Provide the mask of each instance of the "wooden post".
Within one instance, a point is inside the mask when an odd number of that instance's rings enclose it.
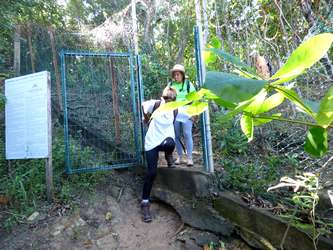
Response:
[[[115,144],[118,145],[119,145],[121,141],[120,138],[120,121],[119,104],[118,89],[118,85],[114,68],[114,62],[113,58],[109,58],[109,67],[111,75],[112,91],[112,96],[113,110],[115,125]]]
[[[20,45],[21,29],[21,25],[16,25],[16,27],[14,37],[14,63],[13,68],[15,72],[15,75],[18,76],[20,75]]]
[[[48,27],[48,32],[50,37],[52,53],[52,58],[55,74],[56,86],[56,90],[58,98],[58,104],[61,112],[63,109],[62,102],[61,87],[61,83],[60,79],[61,79],[59,70],[58,65],[57,55],[56,48],[55,39],[54,30],[52,27]]]
[[[7,175],[10,177],[12,177],[13,168],[12,167],[12,161],[11,160],[7,160]]]
[[[33,73],[35,73],[36,72],[35,67],[35,59],[32,43],[32,38],[31,23],[28,23],[27,27],[28,29],[28,44],[30,56],[31,62],[31,68]]]
[[[52,134],[51,105],[51,83],[50,74],[48,74],[47,96],[48,100],[47,104],[48,116],[47,118],[48,122],[48,158],[46,158],[46,172],[45,170],[46,176],[47,201],[51,202],[53,201],[53,177],[52,156]]]

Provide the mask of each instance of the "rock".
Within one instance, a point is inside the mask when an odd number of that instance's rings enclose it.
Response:
[[[111,186],[110,189],[110,193],[113,198],[118,199],[119,193],[120,195],[121,188],[117,186]]]
[[[111,250],[119,248],[118,247],[118,242],[113,236],[109,235],[108,235],[104,237],[100,239],[99,238],[96,242],[96,246],[97,245],[99,249]]]
[[[205,197],[209,196],[209,180],[210,176],[208,173],[194,169],[174,168],[175,169],[165,168],[158,168],[158,172],[156,180],[153,186],[157,186],[162,189],[164,188],[172,192],[180,194],[187,198],[192,198],[193,196],[198,197]]]
[[[95,212],[94,208],[88,208],[88,209],[84,211],[80,211],[83,215],[84,216],[88,218],[94,218],[96,216],[96,212]]]
[[[195,228],[206,230],[227,236],[229,236],[232,232],[234,227],[213,209],[209,201],[209,174],[196,170],[191,170],[179,168],[172,169],[166,168],[159,168],[157,177],[152,192],[152,196],[172,206],[180,216],[183,222]]]
[[[226,220],[221,216],[219,216],[215,210],[206,203],[208,202],[202,201],[195,202],[192,200],[186,199],[181,196],[163,189],[163,190],[155,188],[152,194],[154,197],[172,206],[177,212],[180,216],[183,222],[191,226],[202,230],[206,230],[228,236],[232,233],[234,227]]]
[[[96,233],[95,233],[97,238],[101,238],[109,234],[110,234],[111,230],[110,226],[105,224],[100,224],[96,231]]]
[[[56,225],[53,230],[52,230],[50,234],[54,237],[60,234],[65,228],[65,226],[63,225]]]
[[[197,232],[196,234],[192,234],[191,238],[195,241],[197,245],[202,246],[206,245],[212,242],[217,243],[219,242],[219,237],[212,233],[208,232]]]
[[[216,198],[213,203],[216,210],[224,217],[235,224],[240,228],[243,239],[247,241],[250,244],[261,249],[270,249],[270,247],[279,248],[282,239],[287,227],[287,223],[281,219],[262,209],[254,207],[250,207],[237,196],[230,192],[225,191],[220,194],[219,198]],[[313,249],[313,245],[312,241],[306,233],[292,226],[289,229],[284,245],[284,249],[294,249],[311,250]],[[317,248],[323,250],[333,249],[333,241],[324,237],[319,237],[318,239]]]
[[[112,218],[112,213],[111,212],[107,212],[105,216],[105,220],[108,221],[110,221]]]
[[[30,215],[27,219],[29,221],[33,221],[39,216],[39,212],[36,211]]]
[[[193,240],[189,240],[185,242],[185,249],[188,250],[202,250],[202,247],[198,246]]]
[[[239,250],[251,250],[253,249],[249,247],[246,243],[239,239],[235,239],[230,242],[231,243],[226,243],[225,246],[226,244],[226,249]]]
[[[276,249],[272,244],[262,237],[261,237],[253,232],[244,228],[240,229],[239,230],[239,234],[243,240],[249,244],[251,246],[257,249],[271,250],[275,250]]]
[[[198,246],[202,247],[211,243],[218,243],[219,241],[219,237],[216,235],[210,232],[197,230],[195,229],[188,229],[184,231],[176,238],[179,240],[185,242],[190,241],[190,240],[195,242]]]
[[[115,199],[111,196],[106,196],[106,202],[109,207],[114,205],[115,201]]]
[[[73,229],[77,229],[86,225],[87,224],[80,216],[76,215],[73,217],[64,217],[56,224],[54,226],[50,233],[54,237],[60,234],[64,231],[66,231],[66,233],[71,234],[73,233]]]
[[[319,191],[319,201],[318,205],[316,209],[324,216],[326,217],[327,213],[331,212],[331,211],[333,207],[333,186],[329,187],[327,187]]]
[[[74,223],[74,225],[78,227],[86,225],[86,223],[80,216]]]

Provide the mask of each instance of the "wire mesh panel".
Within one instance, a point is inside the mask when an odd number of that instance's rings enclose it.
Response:
[[[140,161],[139,129],[138,124],[137,99],[134,77],[134,66],[132,58],[129,54],[121,53],[102,53],[61,51],[61,56],[64,117],[64,122],[66,157],[66,169],[68,173],[92,171],[133,166]]]

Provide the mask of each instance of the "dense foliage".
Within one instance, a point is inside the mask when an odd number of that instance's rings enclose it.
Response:
[[[226,97],[218,100],[206,92],[201,94],[216,100],[223,108],[212,114],[212,132],[217,181],[219,188],[230,188],[253,194],[269,197],[273,193],[266,193],[267,188],[286,174],[292,175],[307,170],[320,173],[332,165],[332,148],[328,142],[331,135],[329,128],[332,121],[332,91],[333,67],[331,61],[333,57],[333,48],[329,48],[332,38],[328,33],[333,33],[333,2],[329,0],[317,1],[304,0],[276,1],[258,0],[254,1],[240,0],[207,1],[206,11],[207,19],[204,23],[205,38],[208,49],[205,53],[207,76],[207,85],[219,95]],[[113,1],[105,0],[43,0],[1,1],[0,32],[0,82],[14,75],[14,41],[16,29],[21,28],[21,74],[33,72],[31,62],[35,61],[37,70],[49,69],[52,73],[53,96],[56,96],[56,78],[53,66],[49,28],[54,29],[57,53],[63,48],[93,50],[134,51],[130,0]],[[196,81],[193,28],[195,24],[195,1],[166,0],[136,0],[139,49],[141,56],[145,98],[157,98],[170,79],[169,70],[175,63],[183,63],[191,81]],[[14,216],[7,219],[7,227],[37,207],[36,203],[44,198],[43,161],[15,162],[11,171],[7,168],[3,150],[4,134],[2,130],[1,142],[2,152],[0,162],[0,194],[11,198],[10,210]],[[62,174],[64,170],[62,132],[60,128],[55,134],[54,153],[58,199],[68,202],[73,187]],[[307,48],[320,48],[314,35],[326,33],[326,50],[319,52],[312,58],[304,51],[294,50],[308,40]],[[282,120],[281,112],[286,118],[312,124],[307,136],[304,125],[291,126],[281,123],[265,123],[272,120]],[[94,184],[96,175],[73,176],[71,181],[79,185],[83,183]],[[198,100],[203,96],[192,95],[190,99],[195,101],[191,112],[201,111],[208,105]],[[321,162],[304,155],[303,144],[306,139],[306,151],[322,156],[327,153]],[[223,88],[222,83],[243,82],[237,89]],[[306,64],[293,64],[301,56]],[[266,117],[259,116],[274,108],[274,112],[268,113]],[[249,145],[243,133],[253,140]],[[271,66],[268,71],[262,70],[267,63]],[[292,80],[293,86],[281,84]],[[29,38],[33,44],[29,50]],[[1,124],[5,124],[2,115]],[[79,155],[84,160],[86,155]],[[317,193],[311,189],[311,194]]]

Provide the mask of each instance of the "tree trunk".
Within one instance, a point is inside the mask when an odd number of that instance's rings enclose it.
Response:
[[[311,30],[311,28],[315,27],[316,23],[316,19],[312,9],[311,0],[301,0],[300,5],[301,3],[301,7],[304,16],[309,25],[310,29],[308,30]],[[323,58],[320,59],[320,61],[324,67],[329,78],[333,81],[333,67],[332,63],[329,58],[327,53],[326,53]]]
[[[303,10],[303,14],[310,27],[312,27],[315,23],[315,18],[312,11],[311,4],[311,0],[302,0],[300,1],[302,12]]]
[[[203,18],[204,30],[203,39],[203,43],[206,44],[207,44],[209,33],[209,27],[207,11],[207,0],[202,0],[202,4]]]
[[[214,4],[215,16],[216,34],[217,38],[222,42],[220,43],[223,43],[222,34],[222,33],[219,20],[217,5],[217,1],[215,0]],[[223,44],[221,47],[223,48]]]
[[[149,51],[152,47],[153,33],[153,29],[152,25],[156,10],[156,5],[155,0],[151,0],[153,1],[150,1],[150,6],[148,6],[148,8],[146,12],[146,17],[144,25],[144,39],[143,37],[144,42],[147,46],[147,48]]]
[[[132,0],[132,24],[133,34],[134,50],[136,56],[138,53],[138,40],[137,29],[137,25],[136,8],[136,0]]]
[[[13,68],[15,72],[15,75],[18,76],[20,75],[20,61],[21,63],[20,56],[20,45],[21,29],[21,25],[16,25],[16,27],[14,37],[14,63]]]
[[[28,44],[30,56],[31,64],[31,68],[33,73],[35,73],[36,72],[35,67],[35,59],[32,43],[32,28],[31,23],[28,23],[27,27],[28,29]]]
[[[176,64],[181,64],[183,60],[184,56],[184,54],[186,47],[188,37],[186,36],[182,36],[181,40],[180,38],[179,48],[177,53],[176,58],[175,60]]]
[[[54,31],[52,27],[48,27],[48,31],[50,38],[51,47],[52,53],[52,59],[55,75],[56,87],[56,91],[58,99],[58,104],[61,112],[63,109],[62,101],[61,86],[61,79],[59,70],[58,65],[58,58],[56,50],[55,38]]]
[[[182,63],[184,56],[184,54],[186,47],[189,36],[188,37],[189,31],[188,32],[189,26],[189,25],[187,22],[182,24],[183,29],[182,30],[181,35],[179,38],[179,42],[178,51],[176,55],[176,59],[175,60],[176,64],[178,64]]]

